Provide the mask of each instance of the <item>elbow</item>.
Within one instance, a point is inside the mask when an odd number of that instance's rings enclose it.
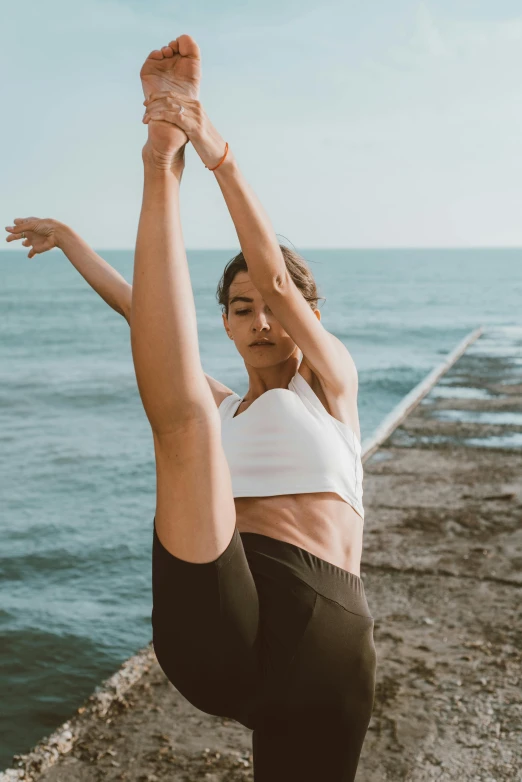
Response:
[[[125,305],[121,305],[119,309],[121,315],[125,318],[129,325],[130,327],[131,321],[131,303],[130,301]]]
[[[287,289],[291,279],[282,254],[280,250],[277,254],[271,248],[261,253],[256,263],[249,263],[247,255],[245,254],[246,261],[250,278],[253,284],[261,294],[279,293]]]
[[[250,274],[253,284],[262,296],[272,295],[282,293],[287,288],[288,280],[288,272],[286,271],[272,275],[266,275],[260,279],[254,279]]]
[[[132,286],[128,286],[128,290],[125,297],[123,302],[120,303],[119,310],[120,314],[124,317],[130,326],[131,320],[132,291]]]

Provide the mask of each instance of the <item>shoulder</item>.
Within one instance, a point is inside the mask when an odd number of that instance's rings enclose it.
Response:
[[[235,393],[234,391],[222,383],[211,376],[205,373],[205,376],[209,385],[209,387],[212,392],[217,408],[225,398]]]

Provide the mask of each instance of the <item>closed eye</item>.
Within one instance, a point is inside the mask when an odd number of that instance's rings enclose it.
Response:
[[[251,311],[251,310],[247,308],[248,309],[243,309],[235,311],[236,316],[237,315],[240,315],[245,314]],[[268,312],[271,312],[270,308],[266,307],[268,308],[266,308]]]

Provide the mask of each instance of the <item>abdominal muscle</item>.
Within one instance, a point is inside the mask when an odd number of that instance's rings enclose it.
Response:
[[[236,523],[239,532],[252,532],[265,535],[291,543],[308,551],[318,557],[360,577],[360,564],[362,553],[363,531],[363,520],[353,508],[338,495],[332,492],[315,492],[309,493],[277,495],[266,497],[235,497]]]

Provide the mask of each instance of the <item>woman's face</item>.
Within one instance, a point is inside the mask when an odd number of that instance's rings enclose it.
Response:
[[[228,316],[223,312],[223,322],[228,335],[235,343],[237,349],[246,363],[256,367],[272,366],[283,362],[299,351],[299,348],[278,322],[251,281],[248,272],[241,271],[237,273],[230,287],[229,294],[229,309]],[[271,344],[259,347],[251,344],[259,340],[268,340]]]

